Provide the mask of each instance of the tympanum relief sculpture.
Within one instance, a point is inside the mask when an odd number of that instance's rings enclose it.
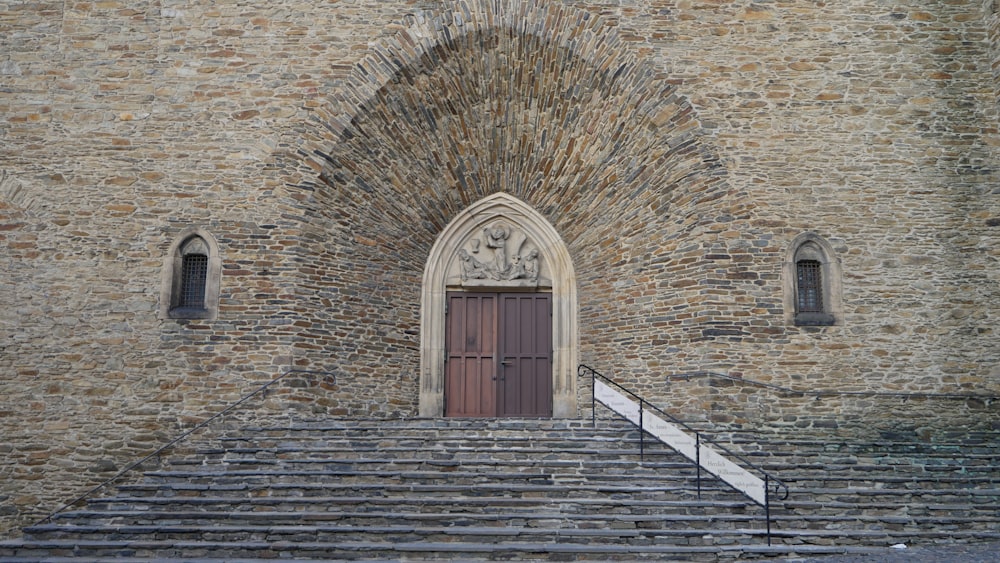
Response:
[[[458,273],[463,287],[534,287],[552,285],[540,277],[540,253],[524,231],[503,221],[497,221],[481,229],[481,233],[472,236],[458,249]]]

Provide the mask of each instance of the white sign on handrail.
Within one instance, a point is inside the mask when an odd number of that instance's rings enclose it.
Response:
[[[678,426],[664,420],[652,412],[640,409],[640,405],[603,382],[594,380],[594,395],[597,400],[635,424],[640,425],[640,411],[642,418],[642,428],[690,460],[700,464],[703,469],[722,480],[761,505],[767,504],[765,482],[707,446],[698,444],[697,440]]]

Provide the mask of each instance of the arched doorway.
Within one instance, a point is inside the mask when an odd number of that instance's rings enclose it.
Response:
[[[577,302],[575,273],[567,248],[553,227],[533,208],[506,193],[496,193],[466,208],[445,228],[431,250],[424,274],[421,301],[421,337],[420,416],[538,416],[575,417],[577,413],[575,366],[577,362]]]

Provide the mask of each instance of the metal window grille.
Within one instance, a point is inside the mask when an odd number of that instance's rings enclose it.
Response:
[[[200,254],[190,254],[184,256],[182,266],[181,288],[179,306],[187,308],[205,308],[205,291],[208,268],[208,257]]]
[[[822,278],[821,265],[819,261],[811,260],[802,260],[797,263],[798,312],[823,312]]]

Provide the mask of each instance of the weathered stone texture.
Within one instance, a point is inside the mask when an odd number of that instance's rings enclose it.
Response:
[[[917,429],[902,403],[878,392],[994,396],[1000,393],[1000,345],[996,304],[1000,299],[1000,195],[996,167],[1000,15],[988,0],[703,1],[575,2],[456,1],[214,2],[161,0],[76,3],[0,1],[0,436],[0,519],[6,529],[42,513],[254,387],[290,369],[307,370],[266,398],[266,408],[306,416],[413,416],[418,395],[420,286],[427,256],[443,226],[471,203],[502,190],[526,202],[551,221],[573,255],[580,301],[580,358],[683,413],[727,423],[798,424],[852,422]],[[823,329],[786,326],[782,310],[781,265],[791,239],[810,230],[832,243],[844,270],[844,323]],[[174,236],[195,224],[214,234],[224,255],[218,320],[181,321],[157,318],[160,270]],[[872,394],[813,402],[743,389],[723,395],[709,384],[665,384],[665,374],[712,370],[789,388]],[[912,420],[948,408],[940,426],[981,426],[997,418],[986,405],[923,399]]]

